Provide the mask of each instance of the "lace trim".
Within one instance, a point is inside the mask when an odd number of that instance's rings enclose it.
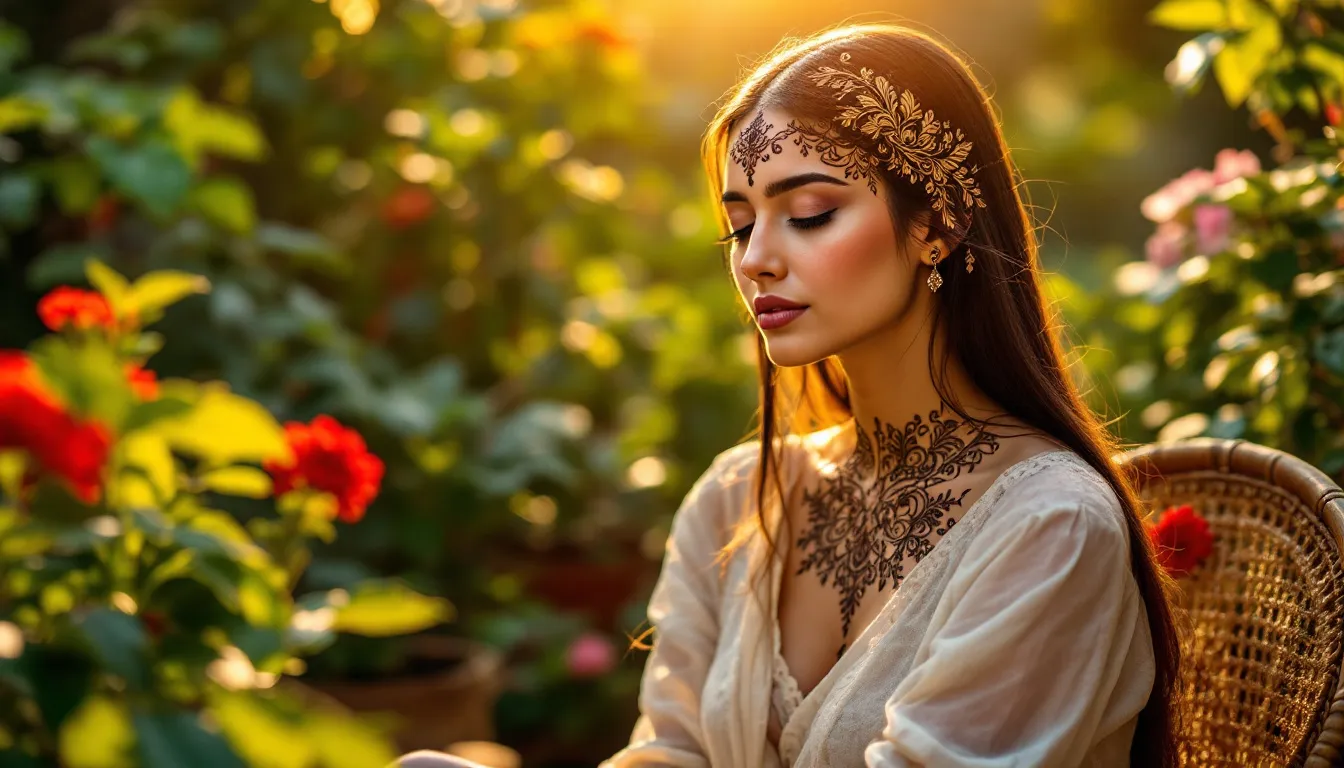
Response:
[[[772,704],[779,721],[781,738],[784,730],[803,701],[804,697],[782,654],[781,650],[777,647],[774,654],[772,675],[773,679]]]

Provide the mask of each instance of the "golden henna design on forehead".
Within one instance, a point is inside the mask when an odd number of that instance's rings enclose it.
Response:
[[[875,142],[876,154],[834,131],[832,121],[793,121],[773,134],[774,125],[765,121],[765,112],[759,112],[731,146],[728,156],[747,173],[747,186],[754,186],[755,167],[782,152],[780,142],[794,135],[793,143],[805,158],[816,152],[817,160],[844,171],[844,179],[862,179],[876,195],[880,170],[894,171],[912,184],[921,184],[930,201],[930,207],[942,217],[942,224],[957,230],[956,207],[962,207],[967,213],[986,204],[975,177],[978,167],[967,163],[974,144],[946,120],[939,122],[931,109],[922,109],[911,90],[897,91],[888,79],[863,66],[856,72],[822,65],[807,76],[816,86],[834,88],[842,109],[833,120]],[[851,56],[846,52],[840,55],[840,63],[848,63]]]
[[[837,118],[841,126],[861,133],[877,143],[876,157],[856,144],[792,121],[789,125],[800,134],[796,141],[806,154],[809,148],[817,152],[823,163],[844,169],[846,177],[864,178],[875,193],[878,167],[894,171],[916,185],[922,183],[933,210],[941,214],[944,224],[953,229],[956,224],[953,208],[959,205],[967,210],[986,207],[974,175],[979,169],[967,163],[973,144],[960,129],[953,129],[948,121],[938,122],[932,110],[923,110],[910,89],[898,93],[887,78],[864,66],[856,73],[836,67],[821,66],[807,76],[818,86],[836,89],[835,99],[844,104]],[[850,53],[841,54],[840,63],[850,62]]]
[[[967,164],[973,143],[947,121],[938,122],[932,110],[924,110],[910,90],[897,91],[888,79],[863,66],[858,72],[822,65],[806,76],[817,86],[836,89],[835,99],[843,105],[838,115],[831,121],[790,120],[787,126],[774,134],[762,111],[744,128],[730,149],[729,157],[745,170],[749,186],[753,186],[756,166],[783,152],[780,143],[790,136],[804,158],[814,153],[822,163],[842,170],[846,179],[864,180],[875,195],[881,170],[894,171],[914,185],[922,185],[933,211],[938,212],[947,228],[956,229],[955,207],[969,211],[986,206],[975,176],[979,167]],[[863,135],[876,143],[876,154],[834,131],[834,123]],[[849,63],[851,56],[846,52],[840,56],[841,63]]]

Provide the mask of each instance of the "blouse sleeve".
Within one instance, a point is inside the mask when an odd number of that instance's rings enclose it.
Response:
[[[695,483],[674,516],[662,568],[648,605],[648,619],[655,629],[653,647],[645,663],[639,698],[640,714],[628,746],[601,764],[600,768],[709,768],[701,725],[701,695],[719,637],[719,601],[720,587],[716,557],[720,547],[721,507],[725,502],[722,487],[725,465],[733,460],[722,453]]]
[[[1105,714],[1115,699],[1136,713],[1142,707],[1152,686],[1151,648],[1143,605],[1130,571],[1128,533],[1117,513],[1082,507],[1055,508],[1023,515],[994,531],[994,521],[979,535],[954,575],[917,658],[911,671],[885,703],[885,726],[880,739],[868,745],[864,755],[869,768],[920,766],[994,768],[1013,766],[1079,766],[1095,743],[1123,725]],[[1135,661],[1130,648],[1149,655]]]

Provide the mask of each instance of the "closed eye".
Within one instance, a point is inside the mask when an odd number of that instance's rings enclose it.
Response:
[[[740,243],[748,238],[754,225],[754,221],[732,232],[716,241],[718,244],[723,245],[734,243]]]
[[[805,230],[820,227],[830,222],[837,209],[830,210],[810,217],[796,218],[790,218],[789,221],[794,228]]]
[[[825,225],[831,221],[837,209],[832,209],[813,216],[788,219],[790,225],[797,229],[804,230],[817,228]],[[742,242],[748,239],[754,226],[754,222],[734,231],[716,241],[719,244],[723,245]]]

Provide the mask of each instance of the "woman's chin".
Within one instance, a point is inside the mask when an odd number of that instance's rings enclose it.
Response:
[[[812,344],[807,344],[801,339],[792,339],[772,338],[767,334],[766,343],[766,353],[771,362],[777,367],[786,368],[806,366],[828,357],[830,353],[818,349]]]

